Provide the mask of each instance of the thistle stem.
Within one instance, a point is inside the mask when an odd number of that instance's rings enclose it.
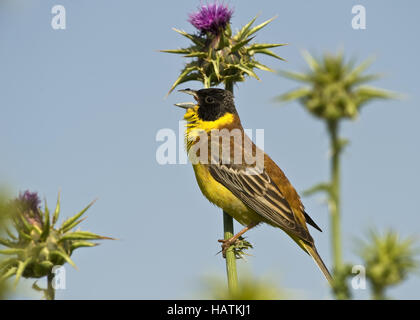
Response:
[[[50,272],[47,277],[47,282],[46,299],[49,300],[55,300],[55,290],[53,286],[54,274],[51,272]]]
[[[226,268],[228,284],[229,291],[232,296],[237,290],[238,288],[238,277],[237,272],[236,259],[233,247],[232,246],[226,250]],[[224,239],[227,240],[234,236],[233,218],[230,215],[223,211],[224,236]]]
[[[333,258],[333,268],[335,276],[335,279],[341,279],[345,282],[344,278],[340,276],[343,271],[342,251],[341,230],[340,196],[340,159],[343,148],[342,142],[339,137],[339,124],[338,120],[328,121],[328,129],[330,140],[330,145],[332,153],[331,164],[331,177],[329,199],[331,226],[332,233],[331,238]],[[346,283],[337,283],[335,287],[334,293],[337,299],[350,299]]]
[[[238,279],[237,270],[236,259],[233,247],[230,247],[226,252],[226,268],[228,284],[229,291],[232,297],[237,291],[238,289]],[[223,210],[224,239],[227,240],[234,236],[234,229],[233,218]],[[233,82],[225,82],[225,89],[233,93]]]
[[[372,299],[375,300],[385,300],[387,299],[384,293],[385,290],[383,286],[376,286],[374,285],[372,289]]]
[[[225,84],[225,90],[226,90],[230,91],[233,95],[233,84],[235,84],[231,81],[226,81]]]
[[[332,231],[332,245],[334,264],[334,268],[338,270],[342,267],[341,242],[340,219],[340,158],[341,148],[338,136],[339,127],[337,121],[332,121],[328,123],[328,128],[332,153],[331,166],[331,182],[330,205],[330,212]]]

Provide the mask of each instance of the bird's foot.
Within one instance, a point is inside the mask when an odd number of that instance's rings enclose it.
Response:
[[[222,254],[225,259],[226,257],[226,253],[229,248],[233,245],[237,243],[240,240],[238,239],[233,239],[231,238],[226,240],[224,239],[219,239],[218,242],[222,243],[221,248],[222,246]]]
[[[247,241],[241,236],[241,237],[235,239],[234,237],[233,237],[229,239],[221,239],[217,241],[221,243],[222,243],[222,251],[221,251],[224,258],[226,258],[226,254],[227,250],[232,247],[234,253],[237,260],[238,259],[243,258],[243,255],[247,254],[243,251],[254,247],[251,243]]]

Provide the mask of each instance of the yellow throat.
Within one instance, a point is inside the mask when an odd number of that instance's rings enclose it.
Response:
[[[227,113],[221,117],[216,120],[212,121],[207,121],[200,119],[197,111],[199,107],[197,104],[196,106],[187,110],[184,116],[184,120],[187,121],[186,127],[185,140],[187,150],[188,152],[191,146],[200,135],[203,131],[207,133],[215,129],[220,129],[234,121],[234,115],[231,113]]]

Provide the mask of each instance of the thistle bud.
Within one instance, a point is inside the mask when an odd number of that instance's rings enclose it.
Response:
[[[26,191],[17,198],[11,202],[8,208],[10,218],[14,231],[5,230],[9,238],[0,238],[0,245],[7,248],[0,250],[0,253],[9,257],[0,264],[0,281],[10,277],[15,276],[15,286],[21,277],[28,278],[39,278],[50,275],[54,266],[61,266],[67,262],[74,267],[76,266],[70,257],[77,248],[84,247],[89,247],[96,246],[95,240],[112,239],[86,231],[72,230],[83,220],[82,216],[91,206],[93,202],[77,214],[63,222],[59,228],[56,225],[60,212],[60,194],[58,197],[57,204],[52,216],[50,218],[50,212],[46,202],[43,210],[40,205],[41,201],[36,193]]]
[[[353,119],[357,118],[362,107],[367,103],[375,99],[384,99],[397,98],[396,94],[389,91],[364,85],[364,83],[380,78],[380,74],[364,74],[365,70],[370,66],[373,60],[369,59],[354,67],[354,60],[345,61],[344,57],[342,53],[334,54],[326,53],[319,59],[314,58],[309,52],[304,52],[304,57],[309,67],[309,71],[306,73],[283,71],[280,73],[285,77],[304,83],[304,86],[293,90],[279,96],[277,100],[281,102],[285,102],[295,100],[299,100],[311,114],[318,118],[326,120],[330,122],[336,122],[345,119]]]
[[[164,52],[183,55],[192,60],[186,64],[178,78],[173,84],[169,92],[173,91],[179,84],[189,81],[201,81],[207,87],[216,86],[222,83],[228,88],[232,88],[235,83],[243,81],[249,76],[258,79],[255,69],[274,71],[256,60],[255,55],[260,54],[268,55],[277,59],[284,60],[269,49],[282,46],[286,44],[271,44],[251,43],[257,32],[271,22],[273,18],[253,27],[256,18],[253,19],[233,36],[230,21],[234,11],[226,6],[216,3],[201,6],[198,11],[190,15],[188,21],[198,30],[200,34],[191,34],[174,28],[175,31],[192,41],[191,47],[173,50],[161,50]]]

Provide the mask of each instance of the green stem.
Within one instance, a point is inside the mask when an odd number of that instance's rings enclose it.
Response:
[[[233,247],[230,247],[226,252],[226,268],[228,284],[229,291],[232,297],[237,291],[238,287],[238,277],[237,272],[236,259]],[[233,219],[230,215],[223,211],[224,238],[226,240],[230,239],[234,234]]]
[[[332,244],[334,264],[334,268],[338,270],[342,268],[341,242],[340,219],[340,160],[341,148],[338,136],[339,127],[337,121],[332,121],[328,123],[328,128],[332,153],[331,174],[331,182],[330,205],[330,209],[332,232]]]
[[[235,294],[238,288],[238,279],[237,272],[236,259],[234,251],[231,246],[226,252],[226,258],[225,256],[226,264],[226,268],[228,284],[229,291],[232,297]],[[230,239],[234,234],[233,218],[230,215],[223,211],[223,217],[224,239],[226,240]],[[225,83],[225,89],[233,93],[233,82],[230,81]],[[203,85],[207,88],[210,86],[206,80]]]
[[[329,198],[331,226],[331,238],[333,258],[333,268],[336,279],[342,279],[340,273],[343,272],[342,249],[341,233],[340,202],[340,158],[343,146],[342,145],[339,136],[339,124],[337,120],[328,122],[328,130],[330,138],[330,145],[332,153],[331,164],[331,181]],[[350,298],[347,293],[345,283],[337,284],[337,288],[344,288],[342,290],[336,290],[335,293],[337,299],[348,299]]]
[[[227,90],[233,93],[233,87],[234,83],[231,81],[226,81],[225,84],[225,90]]]
[[[47,279],[48,285],[47,283],[46,298],[48,300],[55,300],[55,290],[52,283],[53,283],[54,275],[53,273],[49,273],[47,277]]]
[[[226,252],[226,268],[228,284],[229,291],[232,297],[235,294],[238,288],[238,277],[237,272],[236,259],[234,251],[231,246]],[[234,230],[233,219],[230,215],[223,211],[224,238],[226,240],[230,239],[234,234]],[[233,93],[233,82],[225,82],[225,89]]]
[[[372,291],[372,299],[375,300],[386,300],[386,297],[384,293],[385,290],[383,286],[373,286]]]

